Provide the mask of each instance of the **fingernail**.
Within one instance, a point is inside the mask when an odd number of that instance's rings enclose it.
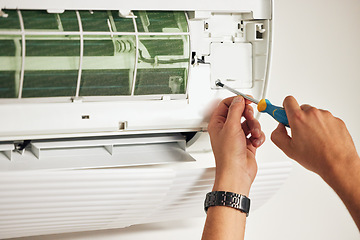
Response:
[[[243,101],[243,97],[239,96],[238,96],[234,98],[232,102],[233,103],[238,103]]]
[[[260,135],[260,131],[257,127],[256,129],[253,130],[255,131],[253,131],[255,135]]]
[[[256,138],[253,142],[255,146],[259,146],[261,143],[261,141],[257,139]]]
[[[252,108],[251,110],[249,107],[248,112],[251,114],[253,114]]]

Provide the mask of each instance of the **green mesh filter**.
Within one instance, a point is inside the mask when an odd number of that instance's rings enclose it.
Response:
[[[15,56],[16,50],[15,41],[11,39],[2,39],[4,40],[0,40],[0,56]]]
[[[181,12],[165,11],[136,11],[135,13],[137,17],[136,21],[139,32],[188,32],[187,22],[185,14]]]
[[[21,47],[19,38],[16,36],[3,36],[3,39],[0,39],[0,98],[16,98],[18,95],[18,90],[19,74],[20,67],[18,59],[20,59]]]
[[[15,85],[15,71],[0,71],[0,96],[3,98],[16,98],[17,96]]]
[[[186,90],[189,61],[189,34],[185,12],[161,11],[140,11],[134,12],[135,18],[128,18],[120,17],[118,11],[66,11],[62,13],[48,13],[42,10],[8,10],[3,10],[8,14],[7,18],[0,18],[0,98],[31,98],[111,96],[118,96],[178,94],[185,94]],[[20,32],[23,25],[24,35]]]
[[[71,71],[54,70],[50,71],[25,71],[24,84],[22,94],[22,96],[26,98],[35,97],[55,97],[74,96],[76,89],[76,83],[78,72],[76,71]]]
[[[40,11],[24,10],[25,11],[21,11],[25,29],[52,29],[54,30],[58,29],[57,14],[49,14],[44,10]]]
[[[82,74],[82,78],[80,90],[80,96],[104,96],[111,95],[109,96],[124,95],[130,95],[129,74],[128,70],[84,70]]]
[[[58,14],[58,18],[64,31],[79,31],[79,26],[77,18],[76,13],[75,11],[65,11],[64,13]]]
[[[146,39],[140,40],[143,45],[147,50],[150,56],[153,57],[160,56],[183,55],[184,50],[183,45],[182,39],[173,39],[169,38],[171,39],[156,39],[156,41],[152,39]],[[163,47],[158,47],[161,46]]]
[[[9,10],[5,12],[9,15],[6,18],[2,17],[0,21],[0,29],[3,30],[10,30],[8,29],[19,30],[20,28],[20,23],[17,11],[15,10]]]
[[[26,40],[25,45],[26,43],[26,56],[30,57],[33,56],[45,57],[50,56],[79,56],[80,52],[80,40],[69,40],[61,39],[57,40],[47,39],[44,38],[40,40],[30,39]]]
[[[170,94],[174,92],[177,93],[185,93],[185,85],[184,80],[186,77],[185,73],[185,69],[169,69],[163,68],[165,69],[139,69],[135,89],[135,94],[137,95],[166,94]]]
[[[133,21],[131,18],[123,18],[119,16],[118,12],[112,11],[112,16],[114,23],[114,31],[121,32],[133,32],[135,31]]]
[[[82,26],[84,31],[98,31],[103,32],[109,31],[109,27],[107,23],[108,17],[108,12],[106,11],[96,11],[92,12],[86,11],[80,11],[80,15],[82,20]]]

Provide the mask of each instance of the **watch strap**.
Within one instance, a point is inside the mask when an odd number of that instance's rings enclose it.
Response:
[[[245,213],[247,217],[249,215],[250,205],[250,199],[247,197],[243,195],[231,192],[221,191],[214,191],[206,194],[206,197],[204,203],[204,209],[206,213],[208,209],[208,208],[212,206],[225,206],[234,208],[244,213]]]

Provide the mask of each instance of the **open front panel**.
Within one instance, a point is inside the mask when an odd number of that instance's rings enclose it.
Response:
[[[116,0],[110,8],[105,0],[100,4],[103,10],[89,3],[79,8],[68,6],[60,9],[54,7],[55,2],[39,6],[37,2],[30,8],[23,5],[16,7],[4,6],[0,12],[0,111],[2,115],[0,119],[0,141],[8,141],[97,136],[162,133],[171,132],[196,132],[206,130],[208,109],[213,105],[214,100],[231,96],[230,92],[215,86],[215,81],[220,80],[231,87],[260,99],[265,97],[271,51],[271,20],[267,13],[255,19],[257,8],[250,12],[247,0],[238,8],[232,7],[224,11],[210,4],[208,11],[189,8],[166,8],[157,4],[148,9],[140,8],[124,2],[122,8],[116,7]]]
[[[133,16],[129,18],[120,17],[118,11],[66,11],[62,13],[48,13],[44,10],[39,11],[27,10],[6,10],[7,17],[0,17],[0,98],[34,98],[106,96],[120,96],[181,94],[185,97],[190,57],[189,34],[187,19],[184,12],[168,11],[134,11]]]

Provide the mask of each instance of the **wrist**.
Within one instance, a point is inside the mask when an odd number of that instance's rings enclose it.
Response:
[[[327,183],[335,190],[339,189],[337,188],[342,188],[343,183],[345,183],[349,181],[353,178],[358,176],[360,167],[360,156],[350,158],[346,160],[348,161],[337,161],[341,163],[336,165],[326,171],[321,176],[324,180]]]
[[[216,173],[216,175],[214,185],[212,191],[228,191],[247,196],[249,196],[250,186],[251,188],[252,181],[249,176],[245,174],[241,175],[240,174],[236,174],[230,171],[229,171],[225,173]]]

